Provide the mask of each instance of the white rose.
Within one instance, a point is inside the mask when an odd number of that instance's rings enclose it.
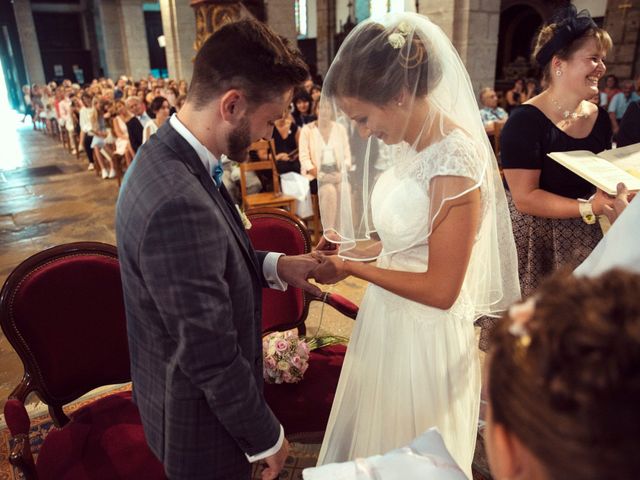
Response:
[[[394,49],[398,49],[402,48],[405,44],[406,41],[403,35],[399,33],[393,33],[389,35],[388,39],[390,44]]]

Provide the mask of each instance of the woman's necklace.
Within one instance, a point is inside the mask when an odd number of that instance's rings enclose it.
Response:
[[[558,101],[553,98],[550,99],[552,103],[562,115],[564,120],[568,120],[569,118],[574,119],[587,118],[589,114],[582,111],[582,103],[580,103],[576,109],[572,112],[564,108]]]

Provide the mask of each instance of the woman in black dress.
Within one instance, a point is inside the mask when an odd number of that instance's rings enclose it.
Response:
[[[275,146],[276,167],[279,174],[291,172],[300,173],[300,162],[298,156],[298,143],[300,131],[289,112],[285,110],[282,117],[274,122],[273,138]]]
[[[312,111],[313,100],[309,93],[304,90],[299,90],[294,95],[292,103],[293,103],[293,108],[292,115],[296,125],[300,128],[306,124],[315,121],[317,118]]]
[[[563,265],[576,265],[584,260],[603,236],[596,217],[603,213],[603,207],[614,200],[548,157],[548,153],[558,151],[587,150],[598,153],[611,147],[611,127],[606,111],[587,101],[598,92],[598,82],[606,70],[603,60],[612,45],[610,36],[596,25],[588,14],[576,14],[575,7],[570,6],[555,16],[552,22],[540,31],[533,55],[543,71],[545,90],[513,111],[503,129],[501,139],[501,151],[504,173],[510,192],[510,206],[519,261],[520,282],[523,296],[529,295],[548,274]]]

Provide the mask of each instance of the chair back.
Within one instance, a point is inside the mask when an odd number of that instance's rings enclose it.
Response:
[[[114,246],[95,242],[81,242],[57,246],[34,255],[21,263],[8,277],[0,293],[0,324],[4,333],[24,364],[25,378],[11,396],[23,400],[32,391],[36,391],[61,423],[66,423],[61,406],[100,386],[130,381],[129,357],[124,306],[117,251]]]
[[[254,247],[259,250],[280,252],[289,255],[305,254],[311,252],[311,244],[309,235],[304,225],[297,217],[284,210],[275,208],[255,208],[246,212],[252,224],[251,228],[247,232]],[[304,330],[304,325],[308,312],[310,300],[305,292],[297,288],[289,287],[285,293],[271,289],[263,289],[262,317],[263,332],[282,331],[298,327]]]
[[[272,138],[271,140],[259,140],[251,144],[249,148],[250,151],[266,151],[267,160],[251,161],[244,162],[240,164],[240,170],[241,174],[240,178],[241,182],[241,191],[243,198],[247,196],[246,185],[246,172],[251,171],[270,171],[272,177],[273,191],[275,195],[281,195],[281,190],[278,173],[275,162],[275,144]]]

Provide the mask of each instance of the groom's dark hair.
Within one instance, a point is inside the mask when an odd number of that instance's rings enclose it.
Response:
[[[241,89],[247,96],[249,102],[255,104],[263,103],[302,83],[308,76],[308,69],[299,51],[290,45],[286,39],[279,36],[262,23],[251,19],[247,19],[225,25],[209,37],[196,55],[192,79],[187,99],[197,109],[201,109],[217,96],[233,88]]]

